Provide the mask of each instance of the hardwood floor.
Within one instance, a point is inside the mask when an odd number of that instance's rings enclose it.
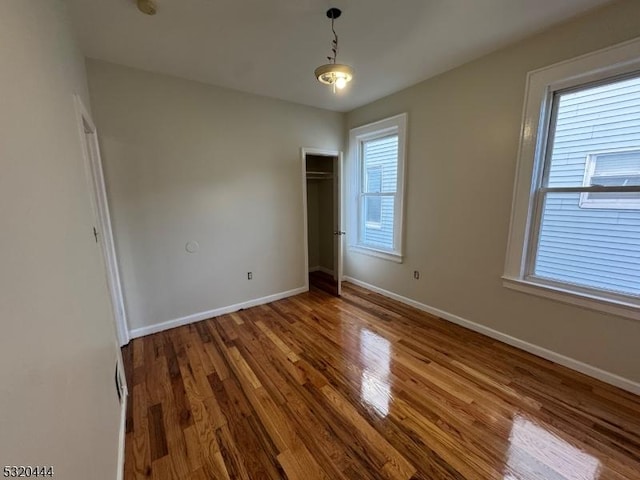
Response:
[[[309,283],[310,287],[314,287],[327,293],[331,295],[336,296],[338,292],[337,280],[334,280],[333,276],[320,271],[317,271],[309,273]]]
[[[342,298],[333,297],[314,287],[309,293],[131,341],[124,351],[131,398],[127,420],[125,478],[180,479],[489,479],[640,479],[640,398],[527,353],[346,283]]]

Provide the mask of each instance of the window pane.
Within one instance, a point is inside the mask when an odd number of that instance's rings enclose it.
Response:
[[[364,201],[365,219],[362,232],[362,243],[369,246],[386,250],[393,250],[394,230],[394,196],[383,196],[371,197],[365,196],[363,200]],[[380,222],[373,224],[366,221],[368,214],[367,208],[370,204],[368,203],[374,199],[380,202]]]
[[[605,178],[609,176],[624,177],[634,176],[635,180],[631,183],[621,183],[619,184],[638,185],[640,180],[640,150],[632,150],[634,151],[603,153],[599,154],[594,157],[594,170],[593,177]]]
[[[618,209],[579,209],[580,193],[548,193],[544,204],[535,269],[535,275],[558,281],[633,295],[640,295],[640,210]],[[597,194],[593,194],[597,200]]]
[[[381,213],[382,197],[376,196],[370,197],[365,197],[365,220],[368,225],[373,226],[381,226]]]
[[[640,150],[626,152],[616,152],[593,155],[587,160],[587,172],[584,183],[588,186],[640,186]],[[633,208],[640,209],[640,192],[633,193],[607,192],[605,193],[594,193],[582,194],[580,207],[585,208]]]
[[[398,134],[386,137],[380,138],[363,142],[363,153],[364,173],[376,169],[380,171],[380,188],[374,191],[368,183],[367,178],[364,179],[363,192],[378,192],[391,193],[396,192],[397,186],[398,156]]]
[[[551,155],[548,187],[581,186],[589,176],[586,171],[588,155],[598,154],[595,174],[601,175],[605,172],[632,173],[638,165],[638,153],[627,154],[611,152],[599,155],[607,150],[640,149],[640,77],[615,81],[605,85],[589,87],[581,90],[559,94],[557,117],[557,122]]]
[[[629,193],[611,192],[599,192],[597,193],[589,193],[585,194],[586,200],[591,203],[588,208],[598,208],[599,205],[602,208],[608,208],[609,202],[616,202],[622,205],[628,205],[633,208],[640,209],[640,192]],[[606,181],[601,183],[606,185]],[[582,203],[581,206],[585,207]]]
[[[369,166],[366,170],[365,188],[363,192],[370,193],[377,193],[381,192],[382,184],[382,166]]]
[[[589,184],[591,186],[636,186],[640,185],[640,175],[607,175],[599,176],[593,175]]]

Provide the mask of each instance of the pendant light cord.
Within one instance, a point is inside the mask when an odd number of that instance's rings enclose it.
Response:
[[[335,19],[332,14],[331,19],[331,28],[334,36],[334,40],[332,42],[332,47],[333,57],[328,57],[328,58],[333,64],[337,64],[336,63],[338,48],[338,37],[334,27],[334,23]]]

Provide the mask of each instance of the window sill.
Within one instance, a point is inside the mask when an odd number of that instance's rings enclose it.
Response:
[[[349,251],[361,254],[379,258],[383,259],[397,263],[402,263],[403,259],[403,256],[399,254],[362,246],[350,246]]]
[[[520,279],[503,276],[503,286],[513,290],[538,296],[585,308],[640,321],[640,305],[634,303],[630,300],[619,299],[593,293],[588,293],[571,289],[571,285],[563,286],[547,283],[541,279]]]

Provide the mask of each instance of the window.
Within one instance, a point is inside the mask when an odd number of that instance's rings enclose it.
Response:
[[[640,150],[614,152],[603,152],[596,154],[589,154],[587,158],[583,185],[588,187],[597,186],[607,187],[640,185]],[[580,193],[580,208],[611,209],[640,209],[640,193],[620,192]]]
[[[519,161],[516,179],[511,227],[504,278],[507,287],[634,318],[640,319],[640,41],[633,41],[612,48],[534,72],[529,74]]]
[[[348,237],[351,249],[360,252],[399,262],[402,260],[401,240],[403,209],[404,163],[406,115],[404,114],[351,130],[350,141],[350,199],[348,212],[350,229],[355,235]]]

